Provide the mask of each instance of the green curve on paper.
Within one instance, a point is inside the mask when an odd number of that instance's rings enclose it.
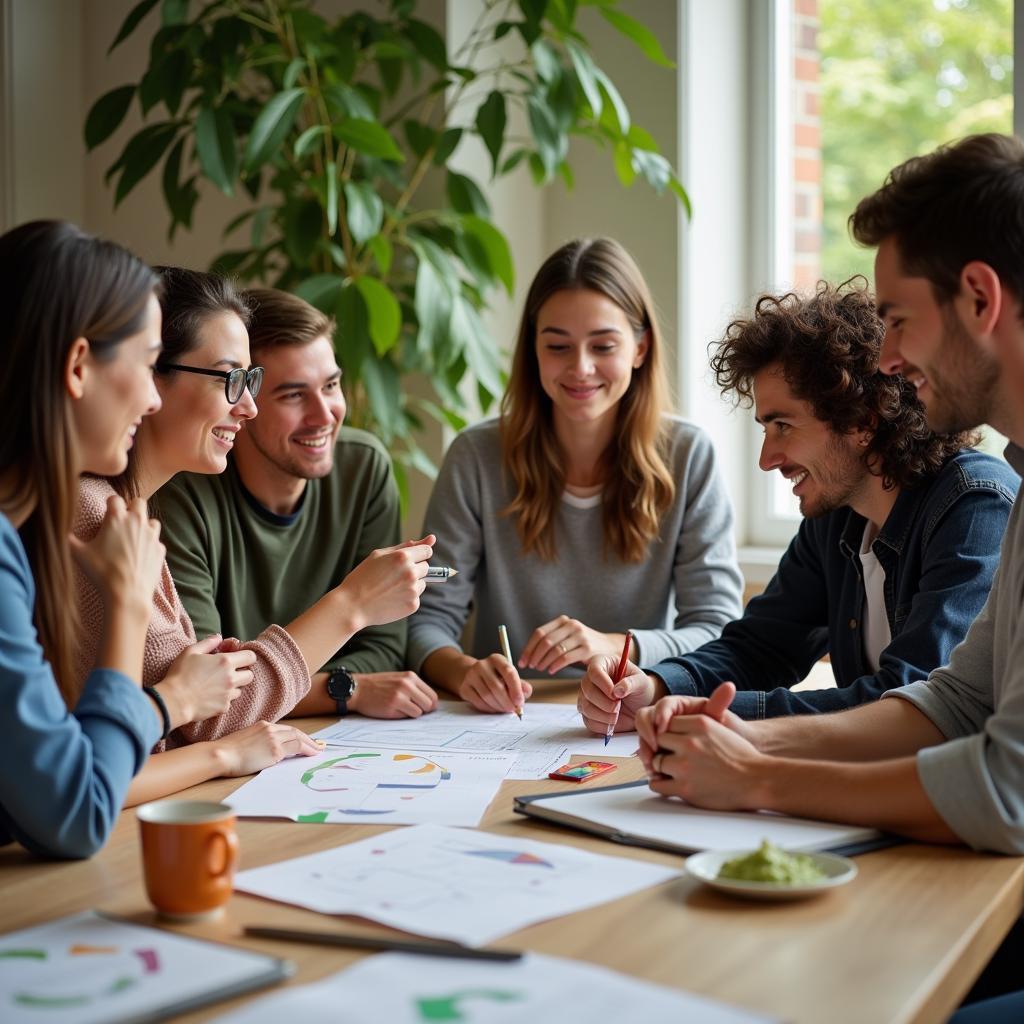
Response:
[[[302,823],[324,823],[327,821],[328,811],[320,811],[307,814],[301,814],[297,816],[296,821]]]
[[[83,995],[62,997],[55,997],[39,996],[26,993],[19,993],[14,996],[13,1002],[17,1005],[36,1008],[57,1009],[71,1008],[83,1006],[91,1002],[91,997]]]
[[[320,763],[305,771],[301,777],[300,782],[305,785],[311,780],[316,772],[322,769],[333,767],[334,765],[344,761],[365,758],[374,758],[382,756],[380,753],[359,752],[361,753],[352,753]]]
[[[0,951],[0,959],[15,958],[43,960],[47,959],[47,951],[39,949],[13,949]]]
[[[416,999],[416,1007],[422,1021],[433,1022],[446,1022],[461,1021],[467,1019],[457,1005],[466,999],[479,998],[501,1003],[518,1001],[524,998],[523,993],[501,990],[476,989],[459,991],[447,996]]]

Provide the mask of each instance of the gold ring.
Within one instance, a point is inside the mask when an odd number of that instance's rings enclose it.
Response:
[[[658,752],[652,759],[652,768],[656,774],[664,774],[662,770],[662,763],[665,756],[663,752]]]
[[[566,653],[567,649],[564,643],[559,643],[558,648],[559,652],[563,655]]]

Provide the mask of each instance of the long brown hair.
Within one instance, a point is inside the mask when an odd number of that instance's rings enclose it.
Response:
[[[626,316],[638,338],[647,332],[649,347],[642,365],[634,370],[628,390],[618,405],[614,437],[602,455],[603,475],[602,523],[605,545],[624,562],[642,562],[651,541],[658,535],[662,517],[674,500],[676,486],[667,464],[665,417],[669,407],[668,390],[662,359],[662,343],[649,290],[634,260],[620,244],[609,238],[575,240],[561,247],[544,262],[531,284],[521,319],[508,387],[502,400],[500,428],[503,467],[514,483],[515,496],[503,513],[514,517],[522,547],[546,560],[554,560],[556,515],[565,485],[565,457],[554,431],[551,400],[541,388],[536,343],[537,317],[542,306],[555,292],[580,289],[598,292],[616,304]]]
[[[0,326],[0,472],[11,484],[0,497],[0,507],[7,509],[30,503],[33,509],[20,531],[35,578],[35,623],[43,650],[69,707],[74,703],[74,652],[78,629],[77,609],[67,596],[75,592],[68,536],[72,526],[80,469],[80,455],[64,383],[66,361],[73,342],[86,337],[93,357],[101,362],[113,359],[120,343],[143,329],[147,304],[158,283],[153,271],[121,246],[94,238],[66,221],[35,221],[0,236],[0,272],[11,306]]]

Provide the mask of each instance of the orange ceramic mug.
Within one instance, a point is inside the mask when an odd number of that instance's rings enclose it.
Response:
[[[181,920],[193,920],[218,915],[231,894],[238,849],[234,811],[227,805],[213,802],[178,800],[166,800],[145,804],[138,809],[137,816],[140,823],[145,884],[149,898],[160,915]]]

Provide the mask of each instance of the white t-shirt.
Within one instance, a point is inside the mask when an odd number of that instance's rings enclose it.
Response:
[[[866,601],[865,605],[863,641],[865,657],[873,672],[878,672],[881,652],[891,643],[891,636],[884,598],[885,571],[871,547],[876,531],[871,521],[866,523],[859,555],[862,566]]]

